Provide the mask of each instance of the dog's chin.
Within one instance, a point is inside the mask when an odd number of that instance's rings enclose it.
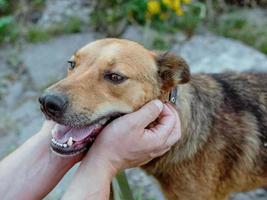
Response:
[[[102,130],[105,127],[112,121],[116,118],[120,116],[120,115],[116,114],[118,115],[106,116],[108,117],[102,117],[97,120],[96,120],[85,126],[79,127],[74,127],[70,125],[64,125],[56,123],[56,124],[52,130],[52,136],[51,143],[50,143],[52,151],[62,156],[73,156],[79,154],[88,150],[92,145],[98,135]]]

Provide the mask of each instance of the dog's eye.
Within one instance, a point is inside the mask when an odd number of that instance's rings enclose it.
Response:
[[[71,60],[67,62],[70,64],[69,67],[70,70],[74,69],[76,65],[76,62],[75,61],[71,61]]]
[[[104,74],[104,79],[109,81],[115,84],[119,84],[126,80],[128,78],[124,76],[116,73],[108,72]]]

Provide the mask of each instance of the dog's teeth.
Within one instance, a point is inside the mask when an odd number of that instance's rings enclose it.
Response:
[[[58,146],[63,147],[67,147],[67,144],[63,144],[58,142],[58,141],[53,138],[51,139],[52,143],[56,144]]]
[[[52,135],[54,135],[56,130],[55,129],[54,127],[51,131]]]
[[[62,144],[56,141],[56,144],[61,147],[64,146]]]
[[[63,144],[63,146],[65,149],[68,145],[67,144]]]
[[[70,137],[67,143],[68,146],[72,146],[73,142],[73,138],[71,137]]]

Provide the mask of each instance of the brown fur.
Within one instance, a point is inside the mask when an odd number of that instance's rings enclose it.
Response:
[[[49,92],[61,92],[68,95],[70,105],[63,117],[55,120],[61,123],[76,126],[83,126],[102,116],[112,112],[118,112],[127,113],[136,110],[150,100],[156,98],[167,100],[170,90],[177,86],[178,91],[177,108],[179,112],[182,124],[182,138],[173,146],[171,150],[161,157],[154,159],[143,168],[156,177],[161,185],[166,197],[171,200],[220,200],[227,199],[232,192],[244,191],[258,187],[267,186],[267,147],[263,147],[267,141],[267,74],[254,74],[250,73],[236,74],[198,74],[190,76],[189,68],[184,60],[172,54],[152,52],[133,42],[115,39],[107,39],[94,42],[77,51],[73,57],[77,64],[76,69],[69,71],[69,76],[49,88]],[[122,73],[128,77],[127,81],[115,85],[104,80],[103,73],[108,70]]]

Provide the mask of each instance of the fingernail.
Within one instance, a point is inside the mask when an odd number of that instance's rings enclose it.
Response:
[[[160,109],[158,110],[162,110],[163,108],[163,104],[160,100],[156,99],[157,100],[153,100],[154,104]]]

